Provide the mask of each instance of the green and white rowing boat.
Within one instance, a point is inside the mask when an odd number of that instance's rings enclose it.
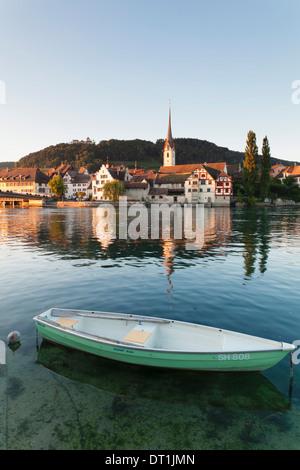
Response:
[[[262,371],[273,366],[294,350],[294,345],[239,333],[196,324],[160,318],[126,314],[59,309],[53,308],[33,318],[39,333],[45,340],[64,345],[68,347],[110,359],[138,365],[164,368],[211,371]]]

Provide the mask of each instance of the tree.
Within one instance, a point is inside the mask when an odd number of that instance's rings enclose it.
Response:
[[[110,201],[114,202],[118,201],[120,196],[122,196],[125,192],[125,187],[123,183],[121,181],[117,180],[113,180],[105,183],[103,187],[103,195],[105,199],[109,199]]]
[[[52,178],[48,184],[51,190],[51,192],[55,194],[55,196],[59,198],[63,196],[64,192],[68,189],[63,180],[61,176],[58,174]]]
[[[269,194],[271,179],[270,175],[271,165],[271,158],[269,142],[267,137],[266,136],[263,140],[262,152],[261,165],[260,188],[260,194],[262,199],[265,199]]]
[[[256,195],[257,190],[258,176],[258,148],[256,142],[256,136],[253,131],[249,131],[248,133],[245,152],[245,156],[243,176],[243,183],[249,197],[252,198]]]

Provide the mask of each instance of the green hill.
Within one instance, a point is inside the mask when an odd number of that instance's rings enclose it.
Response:
[[[98,170],[102,163],[106,163],[108,157],[110,164],[124,164],[133,169],[136,162],[138,168],[149,168],[158,169],[162,164],[162,151],[164,143],[164,139],[160,139],[155,142],[137,139],[131,140],[121,140],[113,139],[101,141],[97,144],[76,143],[72,144],[61,143],[30,154],[21,158],[17,164],[18,167],[31,167],[48,168],[57,167],[64,163],[68,163],[77,166],[86,166],[90,172],[94,172]],[[213,143],[193,138],[177,138],[175,141],[176,153],[176,164],[195,163],[208,163],[226,161],[227,164],[243,163],[244,158],[244,152],[231,151],[227,148],[218,146]],[[277,158],[272,158],[272,165],[280,161],[288,165],[294,163]]]
[[[0,169],[7,169],[5,168],[14,169],[15,167],[15,162],[7,161],[9,162],[0,162]]]

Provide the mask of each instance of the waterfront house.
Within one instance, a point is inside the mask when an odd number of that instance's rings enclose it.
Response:
[[[281,172],[278,176],[278,178],[282,180],[288,177],[292,177],[293,178],[295,183],[300,187],[300,165],[297,165],[295,162],[294,165],[287,167],[283,170]]]
[[[50,188],[48,185],[50,178],[38,168],[24,168],[10,169],[6,169],[0,170],[0,191],[10,191],[16,193],[35,195],[44,196],[50,196],[51,194]]]
[[[94,200],[105,200],[103,193],[103,187],[106,182],[116,180],[126,183],[132,179],[132,177],[129,172],[127,167],[123,166],[114,167],[107,162],[106,166],[103,164],[100,169],[96,172],[94,177],[92,181],[92,195]]]
[[[78,193],[84,193],[86,198],[88,198],[91,192],[91,179],[90,175],[84,173],[80,173],[76,171],[68,171],[63,178],[65,184],[68,190],[64,193],[64,197],[68,199],[76,198]]]
[[[280,173],[285,170],[286,170],[287,167],[284,165],[280,163],[276,163],[278,164],[272,166],[270,172],[271,179],[272,178],[279,177]]]
[[[67,189],[64,194],[64,198],[68,199],[72,199],[77,197],[77,193],[81,192],[85,194],[85,198],[89,198],[92,194],[91,177],[85,167],[76,167],[69,164],[63,164],[57,168],[53,168],[48,171],[48,176],[51,178],[55,176],[60,175],[62,178]]]
[[[123,183],[125,187],[125,196],[127,196],[128,201],[130,201],[145,202],[148,198],[149,190],[150,190],[150,186],[149,182],[144,179],[145,180],[139,181],[124,181]]]
[[[153,189],[165,189],[162,193],[150,191],[149,195],[152,199],[152,202],[167,202],[171,203],[175,202],[182,203],[186,202],[191,203],[202,203],[208,206],[229,206],[231,201],[233,181],[223,169],[226,169],[226,163],[208,164],[198,164],[178,165],[165,167],[161,167],[154,181]]]
[[[227,172],[226,172],[231,179],[237,181],[237,180],[241,180],[243,177],[243,169],[241,163],[239,162],[240,163],[229,165],[227,165]]]
[[[191,173],[194,168],[194,165],[174,165],[170,166],[164,166],[160,168],[153,182],[153,187],[149,194],[149,201],[155,203],[185,203],[186,201],[185,186],[186,180],[190,177]]]

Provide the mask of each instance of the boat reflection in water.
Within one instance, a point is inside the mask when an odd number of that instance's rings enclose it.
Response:
[[[150,400],[154,402],[180,404],[205,408],[216,408],[238,410],[260,410],[281,412],[288,411],[291,402],[262,374],[258,373],[247,374],[239,373],[217,373],[163,370],[141,367],[133,365],[119,363],[77,351],[42,340],[37,352],[37,363],[50,370],[70,380],[90,385],[108,393],[112,393],[125,399],[133,400],[135,399]]]

